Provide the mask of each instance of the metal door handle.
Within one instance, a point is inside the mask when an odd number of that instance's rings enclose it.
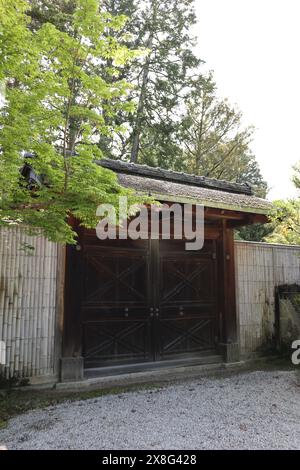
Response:
[[[127,308],[125,308],[124,311],[125,312],[124,315],[126,317],[130,316],[129,315],[128,311],[129,313],[129,309]]]

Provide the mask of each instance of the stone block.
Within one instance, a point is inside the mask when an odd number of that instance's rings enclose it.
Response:
[[[84,377],[84,370],[83,357],[65,357],[61,358],[61,365],[60,378],[61,382],[75,381],[82,380]]]
[[[236,363],[240,361],[240,352],[239,343],[221,343],[220,346],[221,352],[223,356],[226,363]]]

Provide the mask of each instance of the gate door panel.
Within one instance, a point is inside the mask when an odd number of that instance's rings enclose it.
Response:
[[[118,246],[105,246],[103,242],[95,246],[85,246],[83,256],[83,278],[81,312],[83,332],[83,353],[86,367],[98,367],[110,364],[118,364],[153,360],[151,332],[152,328],[149,313],[149,266],[148,243],[136,244],[135,250],[124,242],[118,242]]]
[[[159,274],[160,283],[159,296],[158,323],[157,327],[159,338],[159,359],[166,359],[175,356],[196,356],[199,352],[215,350],[218,339],[216,267],[216,256],[214,241],[207,241],[203,249],[199,251],[185,251],[184,242],[173,241],[160,241],[160,251]]]
[[[201,251],[186,251],[184,241],[171,240],[141,241],[120,240],[100,241],[89,233],[84,237],[80,254],[81,262],[81,314],[83,357],[87,368],[126,364],[195,356],[214,350],[218,341],[216,262],[214,241],[207,241]]]

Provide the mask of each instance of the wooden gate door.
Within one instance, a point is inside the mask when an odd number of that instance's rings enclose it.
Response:
[[[186,251],[182,241],[171,240],[173,241],[160,241],[159,248],[159,257],[158,272],[159,284],[156,313],[157,317],[157,357],[161,360],[174,357],[195,356],[201,352],[215,350],[219,340],[217,290],[216,251],[215,241],[211,240],[206,241],[203,249],[199,251]]]
[[[82,335],[82,351],[86,368],[137,363],[193,356],[215,349],[218,339],[216,261],[214,241],[207,241],[201,251],[185,251],[184,242],[173,240],[169,241],[159,240],[141,241],[121,240],[99,241],[94,234],[84,234],[80,253],[81,263],[80,272],[81,282],[80,319]]]
[[[149,314],[151,303],[151,292],[149,292],[149,241],[141,241],[115,240],[102,242],[98,240],[94,245],[84,244],[82,256],[82,271],[83,277],[81,301],[81,319],[83,338],[83,354],[86,368],[99,367],[106,365],[143,362],[153,360],[152,333],[152,323]]]

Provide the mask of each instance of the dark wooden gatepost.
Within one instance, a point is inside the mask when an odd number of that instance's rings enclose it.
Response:
[[[82,343],[81,326],[80,307],[81,277],[82,259],[80,251],[81,249],[81,236],[82,230],[79,226],[78,222],[70,219],[70,223],[78,234],[78,243],[75,245],[67,245],[65,256],[65,270],[64,307],[63,334],[62,335],[62,352],[60,372],[60,378],[63,382],[67,381],[82,380],[84,375],[84,364],[82,354]]]
[[[236,300],[236,284],[235,261],[234,238],[234,229],[250,224],[259,223],[265,223],[269,220],[266,216],[261,214],[245,213],[238,211],[209,208],[205,209],[205,218],[208,220],[214,220],[217,224],[219,228],[217,243],[218,275],[219,303],[220,333],[220,340],[219,347],[225,362],[230,363],[238,362],[240,359],[239,334],[239,329]]]
[[[240,357],[239,348],[238,327],[238,323],[236,306],[235,271],[234,248],[234,233],[233,229],[228,227],[228,221],[223,219],[221,233],[219,243],[219,258],[220,262],[219,266],[220,274],[220,285],[222,302],[221,303],[221,310],[220,314],[222,319],[221,325],[222,325],[220,348],[223,354],[225,361],[229,363],[238,362]]]

